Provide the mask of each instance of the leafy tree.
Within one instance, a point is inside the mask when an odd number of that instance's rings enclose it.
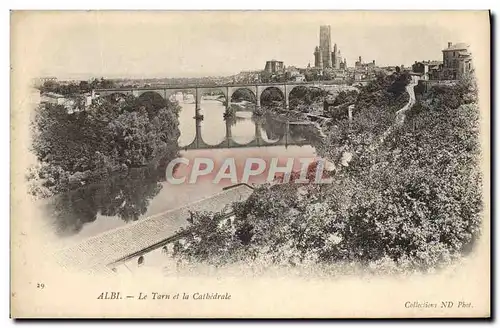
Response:
[[[232,101],[237,101],[235,102],[242,101],[246,101],[250,102],[255,103],[255,96],[251,90],[244,88],[242,88],[235,91],[232,96]]]
[[[91,87],[89,83],[86,81],[81,81],[79,84],[79,88],[81,92],[87,92],[91,91]]]
[[[182,260],[197,261],[218,265],[242,261],[293,266],[313,264],[319,265],[340,263],[361,264],[365,268],[420,271],[441,267],[468,253],[481,233],[480,227],[482,210],[479,136],[479,117],[476,88],[471,81],[464,81],[453,87],[437,87],[422,96],[421,102],[411,109],[402,125],[395,128],[380,148],[373,149],[369,146],[385,131],[403,95],[396,92],[404,80],[398,75],[380,78],[362,90],[356,104],[359,113],[354,122],[340,122],[327,131],[327,141],[317,152],[337,163],[342,152],[347,148],[354,152],[353,159],[346,165],[339,165],[332,184],[277,184],[258,187],[247,200],[233,205],[234,219],[227,221],[217,214],[197,213],[190,226],[185,230],[187,242],[177,243],[175,256]],[[387,105],[384,117],[382,109],[376,110],[380,104]]]
[[[328,93],[328,92],[324,90],[319,88],[300,86],[294,88],[290,94],[290,98],[289,100],[291,108],[295,108],[299,106],[308,106],[314,103],[320,103],[324,100]]]
[[[263,83],[268,83],[273,82],[272,79],[272,73],[270,73],[266,71],[262,71],[259,73],[260,81]]]
[[[322,80],[322,76],[321,76],[319,71],[315,69],[305,70],[304,74],[306,81],[310,82],[311,81],[317,81]]]
[[[278,88],[272,87],[263,91],[261,97],[261,105],[264,106],[271,106],[279,104],[282,104],[284,101],[284,97],[282,93]]]
[[[118,104],[105,100],[101,103],[92,105],[90,110],[69,114],[63,106],[43,104],[39,107],[32,125],[33,137],[33,150],[40,163],[36,171],[31,171],[28,178],[36,183],[33,187],[33,193],[40,192],[45,195],[61,192],[79,185],[96,181],[107,176],[113,171],[146,165],[152,160],[166,154],[172,158],[176,157],[178,149],[177,140],[180,134],[178,127],[178,105],[168,102],[145,102],[131,97]]]
[[[356,102],[359,92],[355,90],[349,90],[347,91],[342,91],[338,94],[333,103],[334,107],[335,106],[346,104],[352,104]]]

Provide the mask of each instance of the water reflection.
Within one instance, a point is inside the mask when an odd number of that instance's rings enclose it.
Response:
[[[56,196],[50,204],[54,213],[55,225],[57,234],[63,236],[71,235],[80,232],[85,224],[96,221],[98,214],[105,216],[116,216],[125,222],[137,221],[140,216],[146,213],[151,199],[158,195],[162,187],[160,182],[164,177],[161,165],[139,169],[131,169],[128,173],[114,175],[100,183]]]
[[[179,129],[181,132],[178,142],[180,147],[182,147],[191,144],[195,138],[196,134],[196,122],[193,118],[195,111],[195,105],[193,96],[189,97],[185,97],[183,93],[179,92],[171,97],[170,99],[178,102],[182,109],[179,113]]]
[[[109,229],[192,202],[220,191],[223,186],[231,184],[227,181],[215,186],[209,182],[202,182],[195,185],[171,185],[165,181],[165,168],[171,158],[164,157],[144,168],[130,170],[124,173],[114,175],[98,184],[95,184],[52,198],[49,205],[56,231],[59,236],[89,235],[103,232]],[[254,115],[252,106],[231,105],[230,109],[235,113],[224,119],[225,106],[222,102],[215,100],[202,101],[203,120],[201,130],[203,140],[209,144],[220,144],[225,138],[230,126],[231,139],[240,144],[246,144],[252,141],[258,133],[262,139],[269,142],[277,142],[287,135],[295,141],[306,140],[313,145],[321,139],[317,128],[313,125],[288,124],[281,118],[269,114],[258,116]],[[314,148],[310,146],[273,146],[245,148],[190,150],[181,155],[191,160],[196,157],[212,157],[216,163],[232,156],[238,162],[242,162],[248,157],[259,157],[265,159],[276,157],[314,157]],[[176,96],[182,108],[179,117],[181,134],[178,142],[181,147],[192,143],[196,136],[195,104],[181,94]],[[102,222],[115,222],[111,225]],[[86,228],[91,225],[92,229]]]
[[[223,103],[217,100],[206,100],[202,99],[201,104],[200,103],[201,109],[200,114],[204,117],[201,123],[201,134],[205,143],[211,145],[215,145],[219,144],[224,140],[226,135],[225,122],[221,119],[223,116],[225,111],[225,107]]]

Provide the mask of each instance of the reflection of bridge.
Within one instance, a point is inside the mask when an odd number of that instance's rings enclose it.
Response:
[[[216,145],[207,144],[203,139],[201,135],[201,123],[198,119],[196,122],[196,132],[195,139],[188,145],[179,147],[184,150],[205,149],[236,148],[262,147],[269,146],[283,146],[287,147],[290,145],[309,145],[310,141],[306,139],[304,140],[297,140],[292,137],[290,133],[290,125],[297,125],[302,123],[290,123],[288,122],[284,123],[284,135],[277,140],[266,140],[262,135],[262,123],[258,121],[255,124],[255,135],[253,140],[245,144],[241,144],[233,140],[231,128],[231,123],[226,119],[226,134],[223,141]]]
[[[256,106],[260,107],[262,93],[271,88],[276,89],[280,92],[286,108],[288,108],[290,95],[293,90],[298,87],[306,87],[323,88],[328,87],[342,90],[351,88],[346,85],[330,83],[323,81],[321,83],[317,82],[290,83],[273,83],[220,85],[216,86],[210,85],[187,85],[141,88],[127,88],[105,89],[98,89],[94,90],[95,94],[102,96],[119,95],[131,95],[138,97],[147,93],[159,94],[163,99],[168,99],[173,95],[181,91],[191,91],[195,96],[195,100],[196,104],[195,108],[198,114],[200,107],[202,95],[208,92],[218,91],[224,94],[227,101],[225,105],[229,108],[232,96],[237,90],[246,89],[252,92],[256,100]]]

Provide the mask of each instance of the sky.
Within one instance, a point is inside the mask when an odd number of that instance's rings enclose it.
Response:
[[[337,43],[342,55],[351,67],[360,55],[364,62],[375,60],[379,66],[410,64],[418,60],[440,60],[448,41],[474,43],[474,34],[469,24],[458,24],[466,18],[473,17],[473,13],[447,12],[348,12],[268,11],[182,12],[96,12],[48,12],[21,12],[12,19],[12,45],[18,56],[29,55],[23,66],[39,76],[55,76],[62,79],[69,78],[81,79],[101,76],[110,78],[187,77],[231,75],[241,71],[263,69],[267,60],[275,59],[283,61],[286,66],[306,67],[309,63],[314,66],[314,49],[319,43],[319,25],[331,25],[331,44]]]

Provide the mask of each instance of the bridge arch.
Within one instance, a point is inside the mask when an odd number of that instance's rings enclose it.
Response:
[[[144,100],[144,97],[153,97],[153,94],[157,95],[164,99],[165,99],[165,95],[163,92],[155,90],[139,90],[138,92],[137,90],[136,96],[137,98],[141,98],[141,96]]]
[[[286,91],[284,86],[277,85],[275,86],[268,86],[259,88],[257,97],[258,97],[260,105],[266,105],[271,104],[274,102],[281,102],[285,107],[287,104],[287,97]]]
[[[213,87],[209,87],[197,88],[196,90],[197,104],[200,105],[202,100],[203,96],[206,96],[208,94],[212,94],[212,96],[218,97],[217,96],[217,94],[222,95],[224,95],[224,99],[225,98],[223,102],[226,107],[229,101],[228,96],[228,92],[227,87],[221,87],[215,86]],[[220,98],[215,98],[215,100],[220,100]],[[215,94],[214,96],[213,94],[214,92]]]
[[[184,88],[181,88],[177,89],[166,89],[164,90],[166,99],[173,102],[178,101],[177,99],[173,99],[172,96],[179,94],[177,93],[181,93],[183,94],[183,98],[186,99],[185,96],[186,94],[191,95],[192,95],[193,99],[193,103],[194,102],[194,98],[196,95],[196,91],[194,88],[182,89]]]
[[[255,91],[248,87],[234,87],[230,92],[229,99],[232,103],[233,102],[237,100],[245,100],[250,102],[255,103],[257,99],[257,96]]]
[[[145,107],[147,111],[151,114],[156,113],[159,109],[164,108],[167,106],[167,101],[162,95],[155,91],[145,91],[140,94],[137,99],[138,104]]]
[[[309,105],[320,98],[322,102],[325,100],[329,92],[320,87],[315,85],[295,85],[287,90],[288,92],[288,101],[290,109],[295,109],[299,104],[298,100],[302,100],[307,105]]]

